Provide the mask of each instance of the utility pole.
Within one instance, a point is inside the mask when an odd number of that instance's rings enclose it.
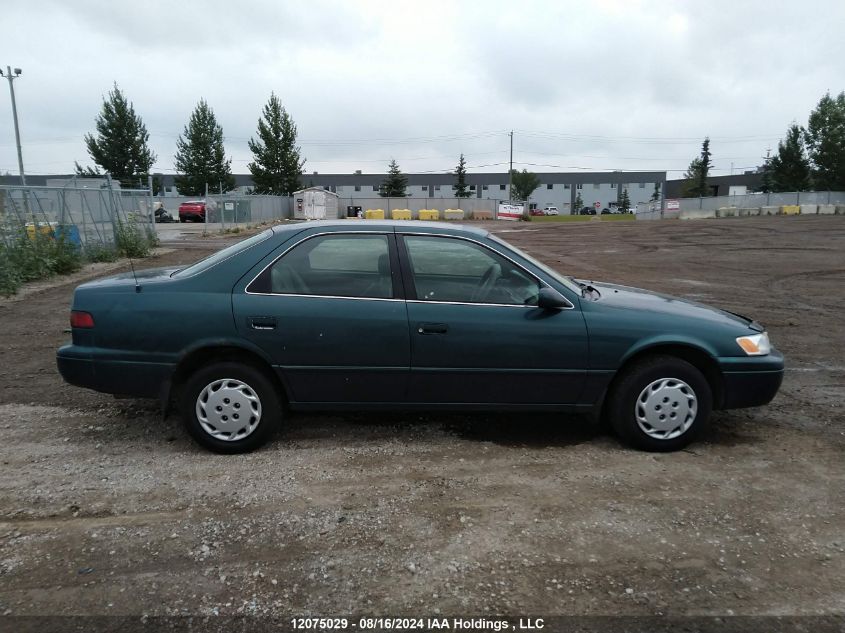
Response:
[[[26,182],[23,163],[21,143],[13,82],[13,80],[17,78],[23,73],[20,68],[14,68],[14,76],[10,66],[7,66],[6,72],[0,71],[0,76],[5,76],[8,80],[11,98],[14,126],[21,183],[22,186],[26,186]]]
[[[510,139],[510,155],[508,177],[508,197],[509,201],[513,201],[512,190],[512,184],[513,162],[513,131],[510,131],[509,135]]]

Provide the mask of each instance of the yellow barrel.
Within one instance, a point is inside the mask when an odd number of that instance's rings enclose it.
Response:
[[[410,209],[395,209],[391,211],[391,218],[394,220],[412,220],[412,213]]]
[[[780,211],[781,215],[793,215],[800,214],[800,205],[784,205],[780,207]]]
[[[384,210],[380,209],[367,209],[364,214],[365,219],[378,220],[385,220],[385,214]]]
[[[444,212],[444,220],[463,220],[465,216],[463,210],[457,209],[445,209]]]
[[[419,212],[419,220],[439,220],[439,216],[440,214],[439,210],[433,209],[421,209]]]
[[[53,237],[54,233],[54,227],[57,223],[49,222],[51,223],[44,222],[40,222],[36,224],[31,222],[26,224],[26,232],[29,238],[30,239],[35,240],[37,234],[48,237]]]

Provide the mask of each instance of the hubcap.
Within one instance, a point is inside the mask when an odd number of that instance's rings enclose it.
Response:
[[[697,412],[697,398],[692,388],[683,381],[672,378],[662,378],[652,382],[640,393],[635,405],[635,416],[640,429],[654,439],[666,440],[675,438],[686,432],[695,420]]]
[[[250,435],[257,427],[261,418],[261,404],[257,394],[248,384],[236,379],[226,378],[216,380],[205,387],[199,394],[196,404],[196,416],[203,430],[216,439],[224,441],[234,441],[241,440]]]

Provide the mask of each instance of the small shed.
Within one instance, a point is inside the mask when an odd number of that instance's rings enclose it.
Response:
[[[319,187],[310,187],[293,193],[293,214],[295,219],[334,219],[338,217],[338,196],[337,194]]]

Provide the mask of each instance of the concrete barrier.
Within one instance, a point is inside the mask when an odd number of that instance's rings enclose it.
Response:
[[[716,212],[716,216],[721,218],[726,217],[733,217],[737,215],[737,207],[720,207]]]
[[[471,217],[474,220],[493,220],[493,212],[490,210],[476,210],[472,212]]]
[[[395,209],[391,211],[391,218],[394,220],[412,220],[412,213],[410,209]]]
[[[760,207],[754,207],[750,208],[737,208],[737,214],[739,217],[754,216],[759,216],[761,211]]]
[[[815,204],[801,204],[800,207],[800,215],[810,215],[817,214],[819,205]]]
[[[419,220],[439,220],[440,213],[439,210],[433,209],[421,209],[418,213]]]
[[[795,215],[800,214],[801,209],[799,205],[784,205],[780,207],[780,215]]]
[[[760,215],[779,215],[779,207],[775,206],[763,206],[760,210]]]
[[[818,205],[818,214],[823,214],[827,215],[836,213],[836,205],[828,204]]]
[[[717,213],[713,210],[696,209],[694,210],[681,210],[678,215],[679,219],[694,219],[715,218]]]
[[[444,212],[444,220],[464,220],[464,211],[459,209],[445,209]]]
[[[845,215],[845,205],[836,205],[836,208],[835,213],[838,215]]]
[[[384,210],[380,209],[367,209],[364,213],[365,219],[378,220],[385,220],[385,214]]]

